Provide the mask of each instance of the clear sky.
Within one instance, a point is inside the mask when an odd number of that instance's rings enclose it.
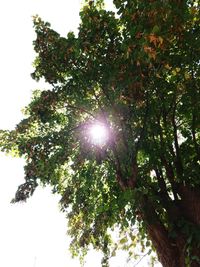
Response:
[[[7,267],[56,267],[80,267],[78,260],[72,260],[68,250],[69,238],[66,234],[67,228],[67,223],[64,214],[59,211],[58,203],[59,197],[51,194],[50,188],[39,188],[34,195],[27,203],[11,205],[10,201],[13,197],[18,185],[23,182],[23,159],[16,159],[0,154],[0,179],[0,210],[1,214],[0,225],[0,266]],[[29,103],[32,89],[43,88],[44,84],[38,84],[31,79],[32,65],[34,58],[32,43],[35,37],[32,25],[32,20],[31,16],[38,14],[42,19],[51,23],[52,27],[62,35],[65,36],[69,30],[76,30],[79,23],[79,11],[81,4],[81,0],[7,0],[0,3],[0,74],[1,78],[0,89],[0,129],[12,129],[22,118],[21,109]],[[100,267],[100,256],[92,250],[87,258],[86,267]],[[133,266],[126,263],[122,252],[117,259],[113,259],[111,266],[116,267]],[[144,261],[136,266],[148,266]]]

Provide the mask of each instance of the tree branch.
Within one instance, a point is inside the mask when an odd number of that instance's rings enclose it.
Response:
[[[175,118],[176,108],[177,104],[175,103],[173,111],[172,120],[173,130],[174,142],[176,153],[176,162],[175,162],[177,173],[177,175],[180,179],[182,176],[183,172],[183,168],[181,158],[179,147],[178,140],[177,132],[177,128]]]

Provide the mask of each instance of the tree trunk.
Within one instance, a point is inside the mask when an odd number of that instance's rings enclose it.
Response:
[[[149,225],[147,230],[150,238],[156,250],[158,258],[163,267],[200,267],[200,263],[198,260],[199,257],[200,260],[200,248],[197,248],[194,244],[194,247],[191,252],[191,255],[192,256],[197,258],[197,261],[194,257],[193,261],[191,257],[187,261],[186,244],[186,242],[180,237],[178,237],[172,241],[167,235],[167,233],[164,228],[160,225],[153,224],[155,225]],[[186,265],[186,261],[188,262]]]
[[[165,226],[161,223],[156,212],[152,205],[145,200],[146,209],[148,209],[148,212],[153,219],[149,220],[148,216],[144,215],[143,218],[147,223],[147,231],[152,243],[156,250],[159,260],[164,267],[200,267],[200,243],[199,245],[200,236],[197,242],[196,238],[197,236],[194,237],[194,232],[189,232],[188,234],[184,233],[181,229],[177,228],[176,233],[176,237],[170,237],[169,232]],[[191,188],[187,186],[179,186],[179,193],[181,197],[179,209],[181,214],[179,218],[176,218],[176,220],[181,220],[182,218],[194,229],[199,230],[199,236],[200,234],[200,194],[198,189]],[[188,259],[188,250],[191,256]],[[187,241],[191,238],[189,242]],[[176,225],[176,222],[173,223]],[[145,211],[145,209],[142,210]]]
[[[163,267],[185,267],[184,244],[181,240],[177,240],[177,243],[179,243],[179,247],[175,242],[173,243],[170,239],[166,230],[162,225],[158,224],[154,224],[152,225],[148,225],[147,229],[148,233],[149,236],[156,250],[158,258]]]
[[[169,197],[169,199],[164,198],[161,200],[168,204],[163,206],[169,218],[165,225],[159,217],[159,211],[157,211],[150,199],[149,200],[147,195],[143,195],[140,205],[138,208],[138,214],[146,224],[147,233],[156,251],[159,260],[163,267],[200,267],[200,188],[192,188],[187,185],[180,184],[176,189],[176,194],[181,198],[174,201]],[[137,185],[135,175],[124,181],[123,176],[118,172],[117,180],[120,186],[123,191],[130,187],[133,191]],[[191,229],[199,231],[199,238],[194,237],[194,232],[188,233],[183,230],[184,226],[192,227]],[[173,225],[173,233],[170,228],[169,225]],[[183,225],[179,226],[180,221],[183,221]],[[136,169],[134,169],[133,174],[137,173]]]

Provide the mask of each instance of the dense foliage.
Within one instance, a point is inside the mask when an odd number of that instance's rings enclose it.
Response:
[[[31,102],[25,111],[25,119],[20,122],[13,131],[1,131],[1,147],[3,151],[14,153],[25,158],[25,183],[18,187],[14,202],[26,200],[32,194],[39,183],[53,185],[53,190],[62,196],[61,202],[62,208],[67,214],[69,222],[69,233],[73,236],[72,247],[73,253],[86,252],[90,244],[104,252],[104,266],[110,255],[113,245],[109,233],[114,227],[125,235],[121,242],[131,254],[135,237],[133,228],[138,227],[138,236],[144,246],[151,246],[155,249],[162,264],[166,267],[181,266],[200,266],[200,181],[199,177],[200,167],[200,61],[200,2],[191,0],[152,0],[146,1],[130,0],[113,0],[117,13],[105,10],[102,1],[86,2],[80,13],[81,21],[77,35],[70,31],[66,38],[62,37],[38,17],[34,17],[34,25],[37,37],[33,44],[37,55],[34,64],[35,70],[31,77],[37,80],[44,78],[49,85],[49,90],[35,91]],[[109,137],[105,142],[98,144],[91,142],[87,128],[97,122],[103,124],[109,132]]]

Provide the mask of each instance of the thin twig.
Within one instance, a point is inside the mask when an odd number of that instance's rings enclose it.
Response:
[[[92,114],[92,113],[81,107],[79,107],[71,105],[66,105],[65,108],[77,109],[78,110],[89,115],[95,119],[97,118]]]
[[[148,254],[148,252],[142,256],[138,262],[134,265],[132,266],[135,267],[143,260],[144,256],[145,258]]]

